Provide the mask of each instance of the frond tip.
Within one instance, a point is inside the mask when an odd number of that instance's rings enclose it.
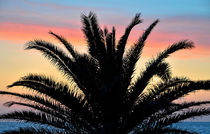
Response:
[[[136,14],[136,15],[130,23],[125,30],[125,32],[121,38],[120,39],[117,46],[117,52],[116,52],[118,57],[117,58],[118,60],[122,60],[122,58],[125,48],[126,42],[127,44],[128,37],[130,33],[133,28],[133,27],[142,22],[142,20],[140,18],[140,13]]]

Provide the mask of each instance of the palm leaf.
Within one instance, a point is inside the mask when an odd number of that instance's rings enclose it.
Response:
[[[160,129],[157,129],[150,131],[153,132],[155,131],[156,134],[161,134],[159,133],[166,134],[198,134],[196,132],[192,132],[188,130],[184,130],[175,128],[164,128]]]
[[[115,48],[116,42],[115,41],[115,37],[116,31],[114,26],[112,29],[112,49],[113,57],[115,54],[115,50],[116,52]]]
[[[89,96],[91,93],[96,92],[97,88],[98,90],[101,84],[100,75],[101,77],[100,71],[98,67],[99,66],[97,62],[94,58],[92,58],[87,55],[82,55],[77,59],[76,64],[78,65],[77,70],[79,70],[75,73],[80,81],[84,88],[81,89],[86,96]]]
[[[180,112],[178,112],[169,116],[167,116],[158,120],[158,125],[155,127],[161,127],[171,125],[172,123],[176,123],[182,120],[183,120],[193,117],[200,116],[209,115],[210,113],[210,108],[192,108],[194,109],[190,109]]]
[[[14,105],[27,106],[25,107],[34,108],[32,109],[38,110],[44,113],[48,114],[57,118],[60,118],[62,120],[66,120],[70,116],[68,115],[62,114],[57,111],[53,109],[49,109],[48,107],[45,107],[41,105],[35,104],[25,103],[13,101],[9,101],[5,103],[4,102],[4,106],[10,107]]]
[[[98,52],[100,56],[104,57],[106,52],[105,47],[103,35],[103,33],[99,26],[97,19],[96,14],[95,14],[91,12],[90,12],[88,16],[89,18],[89,19],[92,29],[93,35],[94,33],[95,43],[97,44],[96,47]]]
[[[73,47],[65,38],[61,36],[54,33],[54,32],[51,31],[48,33],[52,35],[56,38],[63,44],[73,57],[74,59],[78,59],[76,58],[80,56],[80,55]]]
[[[123,59],[124,66],[125,70],[125,76],[127,84],[126,83],[127,87],[128,87],[132,78],[132,77],[134,70],[136,64],[140,56],[146,40],[148,36],[152,30],[156,25],[159,21],[157,20],[153,22],[146,30],[138,40],[138,42],[134,44],[134,47],[133,45],[129,51],[128,51],[126,55]]]
[[[73,78],[75,83],[77,84],[80,89],[83,89],[83,87],[82,85],[75,74],[76,68],[77,67],[71,59],[67,56],[66,55],[63,51],[52,44],[48,42],[40,40],[35,40],[26,44],[26,48],[24,49],[35,49],[41,51],[52,63],[58,67],[59,71],[63,72],[64,76],[66,76],[68,78]]]
[[[56,109],[51,109],[35,104],[24,103],[11,101],[9,102],[4,103],[4,105],[9,107],[13,105],[19,105],[24,106],[35,109],[35,110],[39,110],[40,112],[45,113],[51,116],[60,120],[65,120],[69,122],[70,124],[71,122],[71,127],[75,129],[89,128],[86,130],[91,131],[92,131],[92,128],[90,127],[94,127],[89,125],[91,124],[89,124],[85,121],[80,119],[77,115],[77,113],[73,113],[72,111],[68,111],[68,113],[62,114],[56,111]]]
[[[164,128],[157,131],[158,132],[162,133],[171,134],[198,134],[198,133],[187,130],[185,130],[174,128]],[[156,131],[156,130],[155,129],[155,131]],[[159,133],[157,133],[157,134],[158,134]]]
[[[186,78],[182,78],[176,77],[173,78],[167,77],[171,79],[168,79],[166,82],[166,80],[161,82],[161,81],[155,85],[152,86],[154,87],[147,88],[146,92],[145,92],[141,94],[140,95],[138,99],[137,105],[134,106],[137,106],[139,102],[140,103],[155,101],[157,99],[160,94],[161,93],[168,89],[169,88],[179,84],[186,83],[190,82],[190,80]]]
[[[0,119],[4,120],[4,119],[8,120],[9,119],[25,121],[30,122],[39,123],[48,125],[53,126],[57,128],[66,129],[68,130],[68,126],[64,125],[66,124],[64,121],[47,114],[43,113],[39,112],[41,113],[37,113],[30,111],[23,111],[19,112],[15,111],[16,112],[13,112],[5,114],[0,115]]]
[[[89,110],[89,108],[87,104],[86,103],[85,99],[82,99],[82,96],[78,94],[74,91],[69,89],[69,88],[67,85],[53,81],[52,79],[39,75],[27,75],[29,76],[22,77],[22,79],[8,86],[9,87],[19,86],[23,86],[35,91],[36,91],[52,98],[58,101],[62,104],[66,106],[74,112],[93,123],[94,123],[94,120],[91,114],[92,114]]]
[[[157,56],[157,58],[149,62],[144,72],[142,72],[142,75],[138,78],[134,84],[130,97],[131,102],[134,103],[138,97],[142,92],[148,84],[150,79],[155,75],[156,75],[157,72],[155,71],[160,63],[172,53],[173,53],[179,50],[184,49],[188,49],[193,47],[192,42],[190,41],[185,40],[174,44],[169,47]]]
[[[82,30],[85,35],[88,45],[90,55],[96,58],[97,57],[98,57],[97,53],[96,52],[96,45],[94,40],[94,36],[92,32],[91,25],[89,19],[89,17],[83,14],[81,17],[82,19],[81,18],[83,25],[83,26]]]
[[[132,110],[132,111],[128,117],[128,126],[132,127],[131,128],[138,124],[142,121],[146,119],[160,110],[165,108],[170,107],[172,101],[187,94],[188,93],[196,90],[205,89],[210,89],[209,85],[209,81],[202,81],[194,82],[184,79],[179,79],[177,78],[162,87],[162,89],[157,90],[157,93],[154,93],[154,95],[151,94],[151,97],[146,98],[150,95],[149,93],[146,97],[144,96],[141,100],[143,101],[139,101],[138,104],[135,104]],[[172,89],[169,87],[173,87]],[[163,92],[163,93],[161,92],[162,90]],[[143,112],[146,111],[148,112]]]
[[[65,134],[65,132],[64,131],[54,130],[53,128],[53,130],[45,128],[39,128],[37,129],[32,127],[28,127],[26,128],[20,128],[17,130],[12,130],[3,132],[2,134],[56,134],[54,133],[59,134]]]
[[[113,49],[112,51],[113,47],[112,48],[113,44],[112,45],[113,41],[112,43],[113,35],[112,34],[114,33],[108,33],[106,36],[106,45],[107,53],[106,51],[107,55],[107,59],[110,63],[113,59],[112,57],[113,53],[112,55]]]
[[[84,101],[82,101],[82,96],[78,95],[75,90],[70,90],[70,87],[69,89],[68,85],[62,83],[56,82],[50,78],[40,75],[31,75],[33,74],[23,77],[18,81],[17,81],[7,87],[10,88],[16,86],[23,86],[48,96],[60,102],[68,107],[77,111],[80,111],[84,104]],[[69,103],[69,101],[71,102],[75,102],[73,103]]]
[[[138,130],[134,131],[134,134],[151,134],[149,133],[156,134],[197,134],[197,133],[186,130],[179,129],[175,128],[158,128],[160,129],[150,130],[149,129],[145,131],[141,131],[137,129]]]
[[[55,110],[55,111],[60,113],[61,114],[67,115],[71,113],[69,113],[70,109],[67,109],[69,108],[63,106],[52,100],[50,100],[47,98],[46,98],[39,96],[31,95],[23,94],[8,92],[4,91],[0,91],[0,94],[4,95],[8,95],[22,98],[22,99],[31,101],[36,103],[40,103],[39,104],[44,106]]]
[[[124,53],[126,44],[130,33],[133,27],[142,22],[142,20],[140,18],[140,13],[136,14],[135,16],[129,25],[126,27],[125,32],[121,38],[120,39],[117,46],[117,50],[116,55],[117,53],[117,57],[116,59],[120,61],[118,62],[122,62],[122,58]]]
[[[99,61],[100,64],[104,62],[104,58],[106,51],[103,37],[103,33],[98,24],[96,16],[94,13],[90,12],[88,16],[84,15],[84,14],[81,16],[83,25],[83,29],[82,29],[86,37],[88,43],[89,49],[90,54]]]
[[[163,110],[160,110],[160,112],[158,112],[153,115],[152,116],[155,120],[156,117],[156,119],[158,118],[162,118],[166,116],[171,115],[172,113],[187,109],[192,108],[190,107],[195,107],[206,104],[210,104],[210,101],[203,101],[199,102],[188,102],[187,104],[187,102],[180,104],[172,104],[167,107]],[[151,115],[150,117],[151,119]]]
[[[201,107],[201,105],[208,104],[210,104],[210,101],[203,101],[199,102],[191,102],[187,103],[177,104],[171,103],[173,104],[168,104],[167,107],[160,109],[158,110],[160,111],[153,113],[155,114],[150,114],[150,116],[144,121],[142,122],[147,122],[145,126],[149,128],[149,127],[156,126],[157,122],[157,119],[160,119],[165,117],[170,116],[177,112],[182,112],[186,110],[190,110],[188,109],[196,107]],[[154,111],[156,111],[155,109]]]
[[[78,127],[78,123],[80,124],[79,127],[80,128],[87,125],[86,119],[89,123],[94,126],[97,126],[97,121],[96,121],[89,115],[87,116],[85,115],[90,113],[76,113],[58,103],[49,101],[48,99],[37,96],[27,95],[2,91],[0,91],[0,94],[15,96],[38,103],[42,105],[47,108],[49,108],[55,111],[50,114],[58,114],[59,112],[59,118],[61,114],[64,118],[65,116],[65,120],[67,120],[71,122],[71,124],[77,127]],[[13,103],[8,102],[8,103],[4,104],[7,106],[11,106],[16,103],[11,102]],[[25,106],[28,105],[28,107],[37,108],[28,104],[22,104],[17,102],[18,104],[25,105]],[[83,114],[82,117],[84,117],[81,121],[81,116],[82,115],[78,116],[80,115],[78,114]],[[51,112],[48,109],[47,110],[47,112]],[[43,109],[37,109],[41,111]],[[91,128],[89,125],[88,128],[91,129]],[[42,107],[39,105],[38,105],[38,106]],[[85,118],[86,120],[84,120]]]
[[[158,97],[156,101],[162,102],[165,101],[165,103],[168,102],[170,102],[174,100],[187,95],[188,93],[199,90],[209,90],[210,88],[210,81],[188,81],[190,82],[174,85],[176,86],[173,86],[167,90],[166,90],[162,93]]]

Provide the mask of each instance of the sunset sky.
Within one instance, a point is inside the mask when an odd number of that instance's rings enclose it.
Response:
[[[210,0],[177,0],[175,1],[163,0],[93,0],[22,0],[0,0],[0,90],[8,90],[18,92],[26,92],[20,88],[7,89],[6,86],[19,79],[20,77],[30,73],[36,73],[49,75],[59,80],[63,80],[61,75],[39,52],[31,50],[24,50],[24,44],[33,39],[41,39],[53,42],[59,46],[58,42],[53,37],[48,34],[49,30],[62,35],[68,39],[80,52],[87,52],[85,39],[83,34],[81,31],[81,25],[80,18],[81,14],[88,14],[91,10],[97,14],[99,23],[102,28],[106,27],[111,30],[112,25],[116,27],[117,40],[123,34],[124,30],[136,13],[140,13],[143,20],[143,23],[135,27],[131,34],[128,42],[128,46],[133,44],[147,27],[156,19],[160,19],[159,23],[152,32],[146,43],[142,60],[142,62],[154,56],[169,45],[180,40],[187,39],[192,40],[195,44],[195,48],[191,50],[183,50],[172,55],[168,60],[171,65],[171,69],[173,72],[173,76],[185,76],[195,80],[203,80],[210,79]],[[192,94],[185,98],[186,101],[195,100],[210,100],[210,91],[208,92],[201,91]],[[15,99],[11,97],[0,96],[0,114],[11,110],[1,105],[8,100]],[[201,120],[210,121],[210,117],[209,117]],[[15,107],[13,109],[17,109],[20,107]],[[143,67],[142,63],[140,67]]]

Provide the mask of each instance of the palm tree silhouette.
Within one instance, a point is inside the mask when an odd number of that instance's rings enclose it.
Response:
[[[169,64],[165,60],[170,54],[183,49],[190,49],[194,47],[192,42],[187,40],[183,40],[173,44],[158,54],[156,58],[151,59],[146,65],[146,69],[139,74],[138,78],[133,81],[135,66],[141,55],[146,39],[159,20],[155,20],[143,33],[136,43],[125,54],[125,48],[128,37],[133,27],[142,22],[140,18],[140,13],[136,15],[126,29],[124,33],[116,45],[115,36],[115,27],[110,33],[106,28],[103,30],[99,27],[95,13],[90,12],[89,15],[81,15],[83,27],[82,30],[84,32],[88,46],[89,54],[79,54],[65,38],[52,32],[48,32],[60,41],[68,51],[66,52],[49,42],[38,40],[31,41],[26,44],[26,49],[34,49],[39,51],[53,63],[64,75],[74,86],[61,82],[56,81],[49,77],[43,75],[31,74],[23,77],[19,80],[8,86],[9,88],[19,86],[23,86],[36,93],[35,95],[24,94],[2,91],[0,93],[1,94],[19,97],[30,102],[10,101],[4,104],[9,107],[13,105],[20,105],[32,108],[39,111],[28,110],[24,111],[17,111],[0,115],[0,119],[12,119],[49,125],[59,129],[56,131],[49,129],[22,128],[16,130],[5,132],[6,134],[15,133],[89,133],[109,134],[140,133],[192,133],[187,131],[170,127],[170,125],[185,119],[197,116],[208,115],[210,111],[209,107],[202,107],[203,104],[209,104],[210,101],[192,102],[179,104],[172,102],[175,100],[197,90],[206,90],[210,89],[210,81],[193,81],[186,78],[172,77]],[[152,87],[150,83],[154,76],[158,76],[161,80]]]

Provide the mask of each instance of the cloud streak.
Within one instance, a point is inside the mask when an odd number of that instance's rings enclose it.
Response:
[[[66,37],[70,42],[76,45],[82,45],[86,44],[83,33],[82,32],[79,27],[78,29],[73,27],[60,27],[56,26],[38,25],[26,24],[14,23],[7,22],[3,23],[0,23],[0,40],[7,40],[12,41],[15,43],[24,43],[27,41],[35,39],[42,39],[55,42],[54,38],[51,38],[48,32],[51,30]],[[163,50],[163,48],[165,48],[169,45],[180,40],[187,39],[193,40],[195,42],[196,48],[196,49],[192,51],[196,56],[210,56],[210,52],[206,51],[210,49],[210,42],[207,37],[208,37],[208,34],[202,33],[202,32],[194,34],[191,33],[190,35],[185,33],[180,32],[171,32],[166,30],[168,29],[161,29],[163,28],[157,26],[148,38],[146,46],[148,50],[148,54],[146,55],[150,55],[152,53],[156,53],[158,49],[158,51]],[[145,28],[145,27],[140,30],[139,29],[139,28],[134,29],[130,36],[128,43],[130,45],[134,44],[135,40],[136,42],[138,38],[142,33]],[[118,41],[120,37],[123,33],[125,27],[119,26],[117,27],[121,29],[117,29],[118,33],[117,34],[117,39]],[[191,56],[181,56],[188,58],[193,57]],[[203,40],[203,38],[205,38],[208,40]],[[110,27],[112,26],[107,26]]]

